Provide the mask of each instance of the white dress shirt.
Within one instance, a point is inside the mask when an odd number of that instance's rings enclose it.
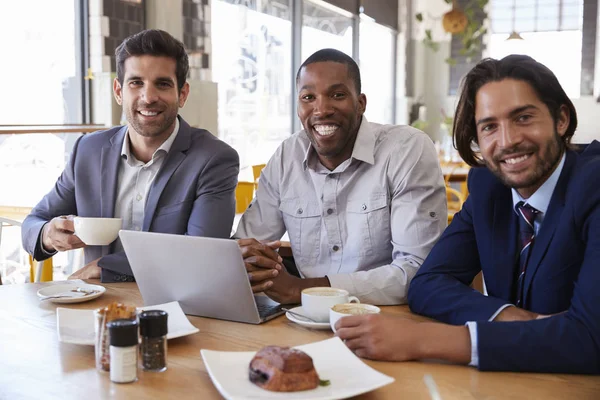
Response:
[[[351,157],[331,172],[321,164],[305,132],[301,131],[283,142],[263,170],[255,199],[243,215],[234,236],[238,238],[255,238],[261,240],[279,240],[287,230],[296,264],[302,277],[311,278],[327,276],[332,287],[344,288],[364,302],[375,304],[397,304],[405,302],[408,285],[425,258],[447,225],[447,208],[444,182],[434,146],[430,138],[422,132],[407,126],[381,125],[367,122],[363,117]]]
[[[123,143],[121,154],[121,159],[118,171],[117,196],[115,204],[115,210],[114,214],[115,218],[122,218],[122,229],[127,230],[135,230],[140,231],[143,225],[145,204],[149,190],[169,151],[179,131],[179,121],[177,118],[174,130],[168,138],[153,154],[151,160],[146,163],[137,160],[130,150],[129,130],[126,134]],[[114,252],[119,252],[124,250],[118,237],[114,245]]]
[[[534,234],[537,236],[548,208],[555,188],[563,168],[566,157],[565,153],[554,172],[551,175],[536,191],[530,198],[525,199],[513,188],[512,190],[513,210],[515,210],[517,204],[522,201],[539,211],[534,220]],[[478,367],[477,327],[477,323],[470,320],[467,324],[469,330],[471,341],[471,361],[469,365]],[[492,321],[506,308],[514,305],[507,303],[501,307],[492,315],[488,321]]]

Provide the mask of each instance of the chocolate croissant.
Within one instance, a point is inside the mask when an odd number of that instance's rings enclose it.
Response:
[[[314,367],[312,358],[305,353],[299,350],[287,347],[271,346],[267,346],[260,350],[251,361],[249,367],[249,378],[251,382],[264,389],[272,391],[285,392],[290,392],[308,390],[316,388],[319,384],[319,377]]]

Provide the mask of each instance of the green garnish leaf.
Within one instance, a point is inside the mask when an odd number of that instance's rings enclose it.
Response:
[[[319,379],[319,386],[329,386],[330,384],[330,380],[325,380]]]

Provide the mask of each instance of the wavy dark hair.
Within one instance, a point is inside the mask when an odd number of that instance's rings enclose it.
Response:
[[[184,85],[186,81],[189,69],[189,60],[183,44],[165,31],[154,29],[147,29],[126,38],[117,48],[115,52],[116,56],[117,78],[122,86],[125,72],[125,61],[132,56],[141,56],[145,55],[158,56],[162,56],[172,58],[176,61],[176,74],[178,90],[180,91]]]
[[[562,138],[564,145],[568,148],[577,126],[577,114],[574,106],[552,71],[542,64],[525,55],[510,55],[500,60],[489,58],[483,59],[462,79],[459,99],[455,114],[453,126],[453,143],[463,160],[470,166],[483,166],[483,161],[473,148],[473,144],[478,145],[475,118],[475,101],[478,90],[487,83],[510,79],[526,82],[534,89],[538,97],[548,108],[554,122],[556,123],[562,105],[566,106],[569,111],[570,120],[568,128]]]

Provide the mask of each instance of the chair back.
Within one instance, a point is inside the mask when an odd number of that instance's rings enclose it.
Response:
[[[267,165],[265,164],[257,164],[259,165],[254,165],[252,166],[253,176],[256,189],[258,186],[258,182],[262,169]]]
[[[244,212],[248,207],[252,201],[254,194],[254,182],[249,182],[239,181],[236,190],[236,214],[240,214]]]

